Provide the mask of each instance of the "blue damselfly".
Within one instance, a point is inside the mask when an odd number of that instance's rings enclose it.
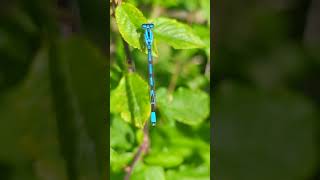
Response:
[[[156,100],[155,87],[154,78],[153,67],[152,48],[153,39],[153,35],[152,30],[154,26],[154,24],[143,24],[142,27],[145,31],[144,34],[144,38],[148,52],[148,64],[149,76],[150,94],[151,112],[151,116],[150,118],[152,126],[155,126],[156,124],[156,118],[155,107],[156,103],[155,98]]]

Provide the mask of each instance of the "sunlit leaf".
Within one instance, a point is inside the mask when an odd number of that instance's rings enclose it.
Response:
[[[214,35],[214,33],[210,33],[210,31],[209,27],[200,25],[193,25],[192,27],[195,32],[201,39],[205,44],[205,51],[209,59],[207,60],[210,60],[210,40],[212,40]]]
[[[186,166],[182,166],[178,169],[180,170],[168,170],[166,173],[166,180],[181,180],[179,179],[188,180],[208,180],[210,179],[210,175],[209,168],[210,167],[202,165],[197,167]]]
[[[119,84],[117,88],[111,92],[110,107],[110,111],[113,113],[120,113],[121,117],[127,122],[134,124],[137,127],[142,128],[148,119],[150,115],[151,107],[150,109],[149,97],[148,84],[138,75],[134,73],[130,73],[125,76],[121,79]]]
[[[160,151],[161,152],[156,152],[152,153],[146,157],[144,159],[147,164],[153,165],[157,165],[168,168],[173,167],[180,165],[183,161],[184,159],[182,155],[182,154],[177,153],[180,151]]]
[[[129,3],[121,3],[121,5],[117,6],[115,16],[119,31],[124,40],[131,46],[140,50],[146,53],[147,53],[147,51],[145,47],[145,44],[143,34],[144,33],[142,27],[141,29],[142,24],[149,22],[147,20],[139,9],[138,9],[133,5]],[[154,39],[153,48],[153,55],[156,56],[158,51],[156,45],[156,44]]]
[[[131,180],[165,180],[165,173],[162,167],[156,166],[145,166],[139,171],[135,171],[132,175]]]
[[[166,42],[174,48],[177,49],[185,49],[198,48],[202,48],[205,46],[203,42],[193,31],[191,27],[187,25],[177,21],[174,19],[165,18],[161,17],[163,18],[156,18],[152,21],[155,25],[154,32],[156,38],[160,41]]]
[[[197,125],[201,123],[208,117],[209,113],[209,98],[208,94],[200,90],[191,90],[183,88],[179,88],[172,96],[172,101],[167,94],[166,89],[160,88],[157,93],[159,110],[165,117],[190,125]]]
[[[141,29],[142,24],[147,22],[146,18],[143,16],[142,12],[135,7],[129,3],[122,3],[121,5],[117,6],[115,16],[119,31],[126,42],[127,42],[132,46],[136,48],[141,49],[139,41],[141,33],[137,30]]]

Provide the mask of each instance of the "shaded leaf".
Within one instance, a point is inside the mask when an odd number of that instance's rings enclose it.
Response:
[[[47,48],[41,48],[37,54],[24,80],[20,83],[8,93],[1,94],[0,99],[0,139],[1,143],[0,156],[0,166],[3,171],[5,166],[9,169],[8,173],[12,179],[49,179],[51,178],[65,180],[67,179],[65,168],[64,160],[60,153],[59,148],[57,126],[56,122],[54,118],[54,114],[51,96],[48,68],[48,52]],[[1,180],[4,173],[1,172]]]
[[[286,91],[279,93],[269,93],[259,90],[231,83],[223,83],[220,87],[215,96],[215,138],[216,140],[215,151],[216,160],[219,165],[215,167],[214,179],[229,180],[252,180],[257,179],[262,180],[279,179],[283,180],[302,179],[308,179],[313,172],[316,165],[316,151],[315,142],[317,141],[314,135],[315,131],[314,127],[316,118],[315,109],[311,103],[306,99],[290,93]],[[244,161],[247,166],[242,166]]]
[[[107,67],[107,60],[102,56],[98,50],[87,41],[80,38],[72,38],[53,44],[51,51],[50,66],[51,85],[59,130],[59,138],[62,145],[62,152],[66,160],[69,176],[75,179],[81,178],[86,179],[99,179],[105,177],[105,168],[107,164],[105,160],[107,148],[105,138],[107,134],[105,119],[106,109],[106,94],[109,84],[106,71]]]
[[[112,124],[110,130],[110,146],[115,149],[118,148],[125,150],[129,150],[132,146],[134,142],[134,137],[135,135],[133,131],[130,126],[126,123],[119,117],[115,117],[114,119],[113,117]]]

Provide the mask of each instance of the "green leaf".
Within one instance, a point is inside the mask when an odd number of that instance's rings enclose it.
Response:
[[[173,19],[165,18],[155,18],[154,21],[155,26],[154,29],[155,39],[156,37],[159,41],[163,41],[167,43],[176,49],[184,49],[199,48],[203,48],[205,45],[202,41],[193,31],[191,27],[185,24],[179,22]]]
[[[141,26],[142,24],[147,22],[146,18],[145,18],[140,10],[139,10],[134,6],[129,3],[122,3],[121,5],[117,6],[115,16],[119,31],[122,36],[127,43],[135,48],[141,49],[140,42],[139,42],[141,34],[142,33],[137,30],[141,30]]]
[[[143,139],[144,135],[143,129],[138,129],[136,132],[136,138],[137,144],[139,144],[143,143]]]
[[[199,125],[208,117],[209,113],[209,98],[208,94],[200,90],[191,90],[184,88],[179,88],[173,95],[171,100],[167,93],[167,89],[162,88],[157,91],[158,106],[160,111],[162,115],[169,119],[173,119],[182,123],[190,125]]]
[[[156,132],[151,132],[151,138],[152,142],[158,145],[160,146],[158,146],[152,147],[152,150],[163,151],[161,150],[179,152],[177,153],[184,156],[184,157],[188,156],[191,152],[188,150],[194,150],[198,152],[200,151],[203,152],[210,151],[210,147],[209,142],[206,142],[199,138],[199,134],[195,131],[188,131],[188,133],[178,130],[176,129],[180,129],[175,125],[171,125],[165,124],[158,128]]]
[[[122,3],[121,5],[117,6],[115,16],[119,31],[124,40],[131,46],[138,49],[146,54],[147,52],[145,45],[143,34],[144,33],[142,28],[141,27],[143,23],[147,23],[147,20],[139,9],[138,9],[133,5],[129,3]],[[153,55],[157,57],[158,56],[158,52],[156,44],[156,39],[154,39],[153,48],[153,52],[152,50]]]
[[[210,4],[211,2],[207,0],[200,0],[200,2],[201,10],[200,10],[202,14],[206,19],[207,21],[208,27],[210,27],[210,6],[211,8]]]
[[[179,4],[177,4],[177,0],[154,0],[154,2],[153,0],[154,4],[165,8],[175,7]]]
[[[168,168],[174,167],[179,165],[183,162],[184,158],[182,155],[183,154],[177,153],[180,151],[161,151],[157,152],[157,151],[155,152],[150,154],[144,159],[147,164],[154,165],[158,165],[163,167]]]
[[[134,171],[132,175],[131,180],[165,180],[165,173],[162,167],[156,166],[143,166],[143,168],[142,169],[138,171]]]
[[[129,164],[129,162],[133,159],[134,155],[134,153],[130,152],[119,153],[114,150],[115,149],[110,148],[110,159],[111,169],[116,172],[117,171],[122,170],[125,166]]]
[[[209,59],[207,60],[210,60],[210,39],[213,39],[214,33],[210,34],[210,28],[206,26],[200,25],[193,25],[192,28],[194,31],[201,39],[204,43],[205,45],[205,49],[204,49]]]
[[[135,135],[133,131],[129,125],[123,121],[120,117],[116,116],[117,117],[113,118],[112,123],[110,130],[110,138],[110,146],[113,148],[119,148],[124,150],[128,150],[131,149],[134,142],[134,139]]]
[[[110,107],[110,111],[113,113],[120,113],[121,117],[127,122],[134,124],[137,128],[143,128],[144,124],[148,119],[150,115],[151,109],[149,101],[149,95],[148,84],[138,75],[134,73],[131,73],[126,75],[121,79],[119,84],[117,88],[111,92]]]
[[[191,80],[188,81],[187,84],[189,88],[194,90],[196,89],[200,89],[205,87],[209,84],[209,80],[205,77],[207,76],[199,75],[197,76]]]
[[[201,165],[197,167],[187,166],[181,166],[178,171],[176,170],[168,170],[166,173],[166,180],[178,180],[182,179],[185,180],[208,180],[210,179],[210,175],[209,166],[205,166]]]

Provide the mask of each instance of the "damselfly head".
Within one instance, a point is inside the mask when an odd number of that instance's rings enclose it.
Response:
[[[145,24],[142,24],[142,28],[145,29],[151,29],[155,26],[153,25],[155,24],[149,23]]]

